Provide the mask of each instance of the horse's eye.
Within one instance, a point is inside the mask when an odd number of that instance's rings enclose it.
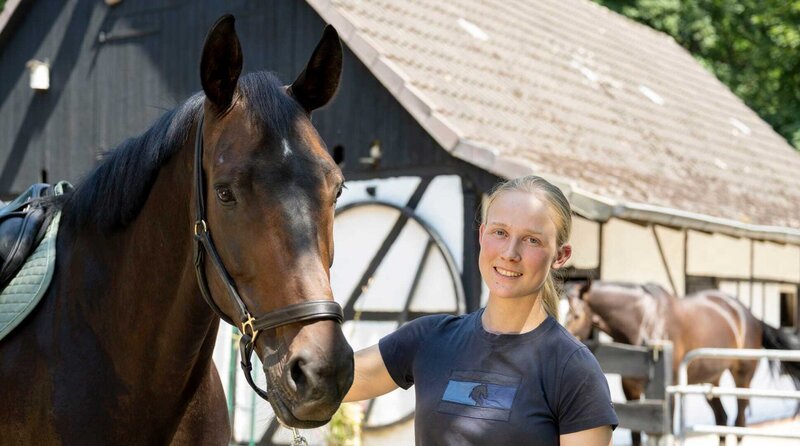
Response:
[[[232,203],[236,201],[236,197],[230,187],[226,186],[218,186],[215,188],[218,199],[223,203]]]

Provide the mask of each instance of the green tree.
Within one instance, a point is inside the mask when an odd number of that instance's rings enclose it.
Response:
[[[594,0],[619,13],[670,35],[725,84],[738,96],[796,148],[800,149],[800,0]]]

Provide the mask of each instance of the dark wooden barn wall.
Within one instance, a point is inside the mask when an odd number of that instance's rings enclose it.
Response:
[[[9,197],[36,181],[80,180],[104,152],[147,128],[163,111],[171,109],[200,89],[198,68],[203,39],[210,25],[224,12],[234,13],[245,56],[244,72],[269,69],[288,84],[303,68],[323,29],[324,21],[302,0],[211,0],[200,2],[184,0],[126,0],[113,8],[98,0],[32,0],[0,42],[0,196]],[[403,175],[460,174],[464,180],[467,232],[465,236],[465,265],[477,264],[476,234],[473,217],[481,195],[497,178],[449,155],[410,116],[346,47],[343,73],[339,93],[332,103],[314,114],[314,122],[329,147],[340,146],[345,150],[343,168],[348,179],[357,179]],[[26,62],[32,59],[49,60],[51,89],[41,93],[30,90]],[[376,139],[382,144],[383,158],[378,168],[359,163]],[[465,272],[464,283],[470,295],[481,292],[477,270]]]
[[[143,130],[159,115],[199,88],[196,72],[199,47],[211,17],[219,14],[209,7],[198,7],[202,2],[182,1],[178,2],[128,1],[113,9],[96,0],[63,1],[59,0],[34,0],[10,37],[6,37],[0,52],[0,192],[6,194],[20,190],[32,182],[41,180],[42,171],[47,171],[48,180],[68,179],[76,182],[95,162],[99,154],[114,147],[125,138]],[[34,59],[50,61],[50,90],[36,93],[28,87],[27,60]]]
[[[200,88],[197,69],[202,40],[210,24],[224,12],[234,12],[245,53],[245,71],[271,69],[288,83],[302,69],[325,24],[305,2],[294,0],[259,1],[124,1],[114,8],[96,0],[34,0],[12,35],[5,38],[0,53],[0,194],[13,193],[40,179],[44,170],[49,180],[66,179],[75,181],[94,164],[99,154],[116,146],[125,138],[145,129],[160,113],[175,106]],[[346,172],[352,177],[383,176],[411,172],[447,172],[467,174],[481,187],[495,178],[451,157],[441,149],[347,49],[341,92],[332,105],[315,114],[315,122],[330,147],[340,145],[344,148]],[[27,61],[31,59],[48,60],[51,66],[51,89],[45,92],[35,92],[28,87]],[[358,163],[359,158],[367,156],[371,141],[380,140],[384,155],[379,171]]]

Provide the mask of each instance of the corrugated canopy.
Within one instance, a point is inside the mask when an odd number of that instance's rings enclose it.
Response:
[[[614,215],[613,209],[634,209],[616,213],[646,219],[654,213],[664,215],[651,220],[680,225],[683,218],[747,230],[787,233],[795,240],[800,226],[800,154],[668,36],[638,24],[586,0],[446,0],[308,0],[323,19],[335,25],[349,47],[445,149],[475,165],[507,178],[532,171],[557,179],[583,201],[600,203]]]

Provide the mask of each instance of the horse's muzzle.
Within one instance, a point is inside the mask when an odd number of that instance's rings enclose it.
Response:
[[[280,403],[272,406],[283,404],[284,408],[276,408],[276,413],[284,423],[294,427],[307,428],[320,426],[328,422],[338,408],[353,381],[353,352],[341,331],[341,327],[331,321],[320,321],[302,328],[289,349],[288,360],[282,364],[277,384]],[[318,330],[327,331],[325,336],[319,336]],[[274,375],[275,369],[272,374],[265,370],[267,376]],[[319,342],[326,338],[328,342]],[[272,393],[269,398],[274,399]],[[295,344],[302,347],[296,348]]]

